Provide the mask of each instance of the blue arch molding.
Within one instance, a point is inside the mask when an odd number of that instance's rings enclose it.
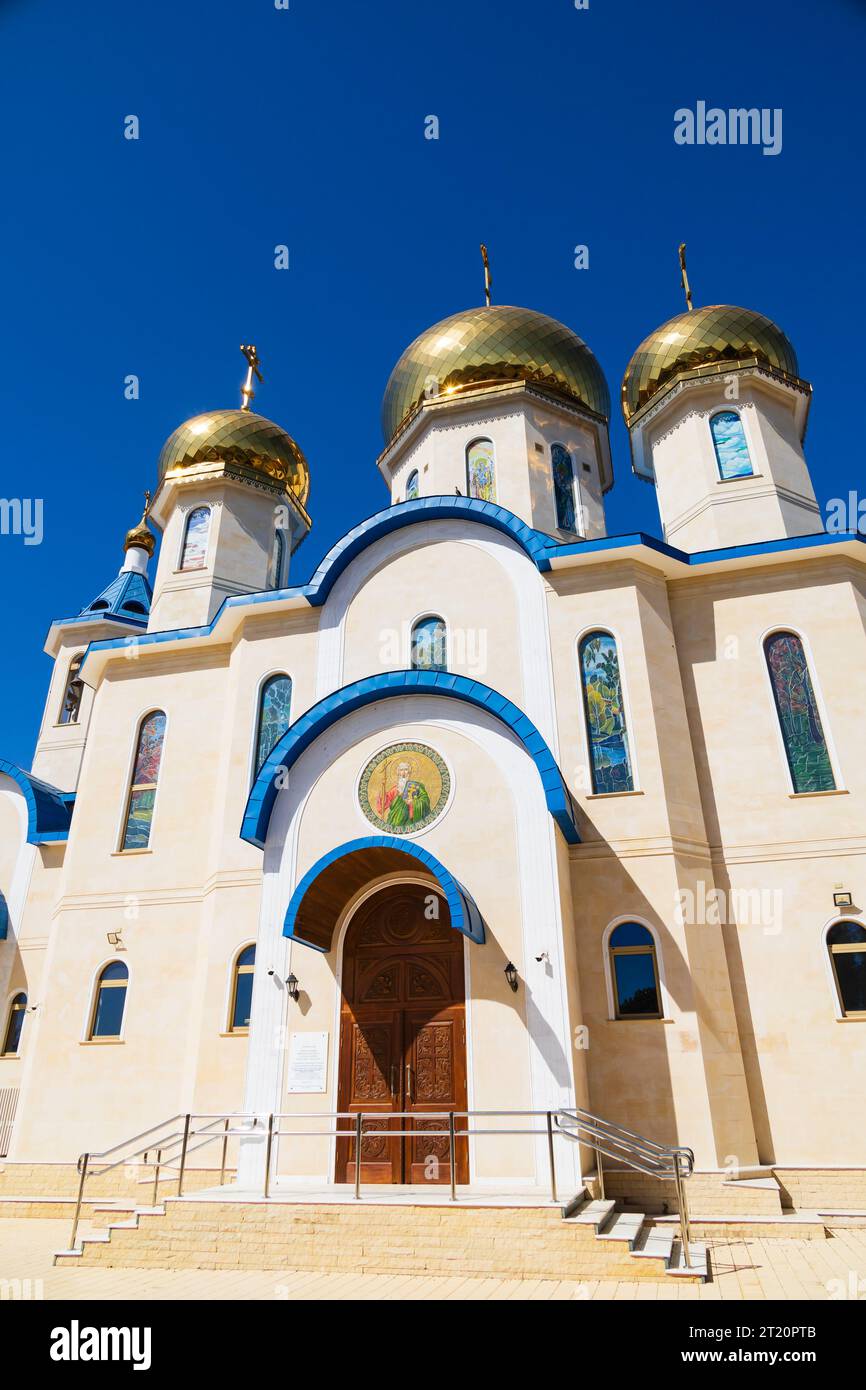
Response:
[[[0,771],[15,781],[25,799],[28,819],[27,841],[36,844],[66,840],[68,836],[75,793],[65,793],[33,776],[7,760],[0,759]]]
[[[450,873],[438,859],[415,843],[392,836],[368,836],[344,843],[321,857],[302,878],[295,889],[286,912],[283,929],[283,935],[325,953],[331,948],[331,935],[334,923],[324,923],[318,942],[303,934],[304,907],[313,908],[318,921],[322,920],[316,901],[316,885],[328,880],[328,871],[336,864],[340,865],[344,905],[354,893],[370,879],[369,851],[386,850],[390,852],[391,862],[397,865],[399,855],[408,866],[413,860],[430,872],[438,882],[447,900],[452,926],[477,944],[483,944],[485,940],[484,921],[473,897]],[[353,876],[351,860],[357,859],[357,869]]]
[[[307,748],[323,733],[342,718],[365,706],[387,698],[424,693],[460,700],[487,711],[509,728],[519,739],[535,763],[541,779],[548,808],[569,845],[579,843],[574,803],[555,760],[545,740],[525,714],[509,700],[486,685],[452,673],[406,670],[386,673],[361,680],[342,688],[320,701],[294,722],[278,742],[257,775],[249,796],[240,836],[263,850],[278,789],[276,779],[283,770],[288,771]]]

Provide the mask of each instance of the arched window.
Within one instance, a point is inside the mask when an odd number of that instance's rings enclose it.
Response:
[[[292,686],[291,678],[284,674],[277,674],[266,680],[261,689],[258,714],[256,752],[256,773],[261,768],[275,745],[289,727]]]
[[[92,1011],[88,1033],[88,1039],[117,1039],[121,1038],[128,982],[128,969],[121,961],[113,961],[106,965],[100,973],[95,990]]]
[[[269,580],[269,586],[272,590],[281,588],[285,581],[285,561],[286,549],[285,534],[282,528],[275,529]]]
[[[577,514],[575,478],[572,458],[569,452],[560,444],[554,444],[551,451],[552,470],[554,487],[557,528],[577,532],[576,518]]]
[[[167,717],[160,711],[153,711],[142,720],[139,731],[135,760],[129,793],[124,830],[121,846],[122,851],[148,848]]]
[[[249,1030],[255,961],[255,946],[251,945],[240,952],[235,962],[233,977],[232,999],[229,1026],[231,1032],[245,1032]]]
[[[766,639],[765,650],[772,689],[793,786],[795,793],[835,790],[835,779],[801,639],[792,632],[776,632]]]
[[[83,690],[83,683],[79,677],[79,673],[84,653],[80,653],[72,658],[69,667],[58,722],[62,724],[74,723],[78,721]]]
[[[444,620],[437,616],[431,616],[418,620],[413,626],[411,636],[411,669],[416,670],[441,671],[447,670],[447,629]]]
[[[662,1016],[657,960],[653,936],[647,928],[637,923],[627,922],[617,926],[610,935],[608,946],[616,1018],[657,1018]]]
[[[419,474],[417,469],[411,472],[407,482],[405,494],[405,500],[411,500],[419,497]]]
[[[27,1004],[27,997],[25,993],[18,993],[12,1000],[10,1008],[4,1037],[3,1056],[14,1056],[18,1054]]]
[[[496,497],[495,472],[495,459],[493,442],[489,439],[479,439],[469,445],[467,451],[467,496],[495,503]]]
[[[189,514],[186,523],[180,570],[191,570],[205,567],[207,560],[207,550],[211,512],[209,506],[194,508]]]
[[[710,426],[720,478],[726,480],[753,475],[753,470],[744,429],[740,415],[733,411],[721,411],[711,417]]]
[[[585,635],[580,644],[579,656],[593,789],[594,793],[608,793],[634,790],[634,785],[616,643],[609,633],[598,631]]]
[[[9,916],[8,905],[4,894],[0,890],[0,940],[4,940],[8,938]]]
[[[832,925],[827,934],[827,943],[841,1010],[845,1017],[866,1018],[866,929],[860,922],[844,921]]]

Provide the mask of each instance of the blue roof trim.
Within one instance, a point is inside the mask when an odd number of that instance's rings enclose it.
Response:
[[[67,840],[75,793],[65,793],[33,776],[7,760],[0,759],[0,771],[15,781],[23,795],[27,806],[28,821],[27,842],[35,844]]]
[[[327,949],[296,935],[294,928],[298,913],[306,894],[324,870],[337,861],[353,853],[372,848],[389,848],[415,859],[438,880],[448,903],[452,926],[478,944],[484,944],[486,938],[484,921],[472,895],[456,880],[438,859],[415,843],[392,836],[371,836],[359,838],[343,844],[322,856],[302,878],[295,889],[287,909],[282,934],[325,954]]]
[[[541,573],[550,571],[552,559],[572,555],[600,555],[638,546],[668,557],[688,568],[708,563],[852,541],[866,542],[866,536],[855,533],[818,533],[803,537],[789,538],[691,554],[684,552],[656,537],[641,532],[561,544],[547,534],[533,529],[506,509],[495,504],[460,496],[434,496],[398,503],[381,510],[350,531],[328,553],[307,585],[232,596],[225,599],[209,624],[194,627],[142,633],[138,640],[142,646],[211,636],[227,608],[248,608],[285,599],[304,598],[314,607],[324,604],[338,578],[353,560],[371,543],[403,527],[431,520],[457,518],[486,525],[512,537]],[[113,638],[89,643],[82,662],[82,669],[90,652],[126,648],[127,638]],[[65,623],[91,620],[101,614],[88,613],[84,618],[60,620]],[[120,620],[132,624],[132,618],[125,616]],[[114,617],[103,610],[102,616]]]
[[[580,843],[574,803],[553,755],[543,737],[523,712],[504,696],[479,682],[449,672],[403,671],[389,672],[364,679],[344,687],[321,700],[296,720],[278,742],[257,775],[249,796],[241,829],[241,837],[263,850],[277,793],[276,780],[282,769],[289,770],[305,750],[325,731],[345,716],[367,705],[383,699],[415,693],[425,693],[458,699],[488,711],[513,731],[523,744],[538,768],[548,808],[569,844]]]

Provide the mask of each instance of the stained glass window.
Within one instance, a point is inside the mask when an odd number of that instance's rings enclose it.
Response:
[[[411,642],[411,668],[418,670],[447,670],[447,629],[443,618],[431,616],[417,621],[412,629]]]
[[[283,674],[270,677],[262,686],[260,698],[257,737],[257,754],[256,771],[258,772],[278,741],[289,727],[292,686],[291,678]]]
[[[612,932],[609,943],[616,1017],[661,1017],[661,1010],[655,945],[651,932],[639,923],[621,923]]]
[[[419,475],[418,470],[413,470],[410,475],[407,483],[405,496],[407,501],[419,497]]]
[[[554,444],[551,453],[556,512],[556,522],[558,529],[577,531],[576,520],[575,485],[573,462],[570,454],[562,445]]]
[[[845,1016],[866,1017],[866,929],[860,922],[847,921],[833,924],[827,934],[827,941],[841,1007]]]
[[[122,962],[114,961],[105,966],[100,975],[95,996],[89,1038],[117,1039],[121,1036],[128,981],[128,969]]]
[[[187,520],[180,569],[188,570],[206,567],[207,550],[210,520],[210,507],[199,507],[190,512]]]
[[[70,662],[59,719],[60,724],[74,723],[78,721],[83,690],[83,683],[79,677],[79,672],[84,654],[79,653]]]
[[[8,938],[9,916],[8,905],[4,894],[0,891],[0,940],[4,940]]]
[[[582,638],[579,654],[587,730],[590,752],[593,792],[600,793],[631,791],[634,787],[616,643],[610,634],[598,630]]]
[[[794,789],[796,793],[835,790],[835,781],[802,642],[797,635],[789,632],[777,632],[766,640],[765,649],[773,693]]]
[[[12,1000],[5,1035],[2,1055],[11,1056],[18,1054],[27,1004],[27,995],[19,992]]]
[[[271,571],[269,579],[270,588],[279,589],[284,582],[285,564],[285,535],[282,529],[276,529],[274,536],[274,543],[271,562]]]
[[[232,1009],[230,1024],[230,1031],[248,1030],[250,1022],[252,994],[255,962],[255,946],[249,946],[240,953],[235,964]]]
[[[135,762],[130,789],[125,829],[121,849],[126,850],[148,848],[167,716],[160,711],[155,711],[145,717],[141,724]]]
[[[725,480],[753,475],[753,470],[741,417],[736,412],[724,411],[716,414],[710,419],[710,425],[720,477]]]
[[[469,497],[492,502],[496,501],[494,445],[490,439],[480,439],[472,443],[467,450],[467,485]]]

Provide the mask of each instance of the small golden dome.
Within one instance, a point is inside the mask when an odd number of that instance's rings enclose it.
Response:
[[[155,538],[147,523],[149,504],[149,499],[145,506],[140,522],[133,528],[128,531],[125,538],[124,547],[125,552],[134,547],[144,550],[150,558],[154,555],[155,547]]]
[[[624,376],[621,395],[623,415],[628,426],[636,413],[664,389],[686,374],[698,374],[705,368],[717,371],[757,362],[771,368],[793,382],[801,384],[795,350],[784,332],[770,319],[755,311],[724,305],[714,305],[679,314],[660,326],[643,341],[632,356]]]
[[[158,463],[160,479],[198,464],[217,462],[239,466],[263,475],[295,496],[303,506],[308,498],[310,482],[308,464],[300,448],[290,436],[276,424],[250,411],[241,409],[225,409],[205,413],[188,420],[176,429],[163,446]]]
[[[524,308],[497,305],[470,309],[450,316],[425,331],[405,350],[391,373],[382,404],[382,424],[386,443],[391,441],[401,425],[425,399],[517,380],[537,383],[576,401],[606,421],[610,407],[608,388],[600,366],[588,346],[570,329],[545,314]]]

